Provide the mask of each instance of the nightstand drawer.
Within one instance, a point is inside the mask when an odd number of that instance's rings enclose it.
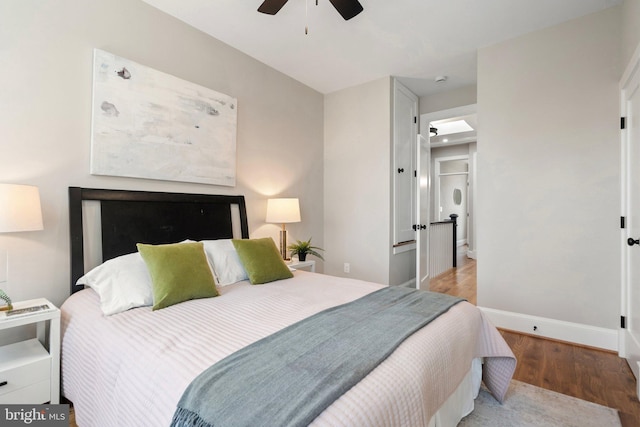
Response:
[[[0,384],[7,383],[0,386],[0,403],[43,403],[50,400],[51,357],[37,339],[34,339],[0,347]]]
[[[43,404],[50,401],[50,389],[51,385],[49,377],[46,380],[23,387],[15,389],[4,394],[0,393],[0,404]]]

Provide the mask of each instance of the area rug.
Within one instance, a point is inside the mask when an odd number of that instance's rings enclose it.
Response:
[[[621,422],[617,411],[611,408],[582,400],[513,380],[506,395],[505,401],[502,405],[495,400],[483,386],[475,403],[475,410],[461,421],[458,427],[600,427],[621,427]]]

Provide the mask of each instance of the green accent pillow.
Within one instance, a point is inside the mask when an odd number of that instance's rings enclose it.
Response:
[[[164,308],[188,300],[200,298],[214,297],[219,295],[216,286],[214,278],[206,257],[202,242],[194,242],[192,243],[182,243],[159,245],[137,244],[138,250],[145,262],[152,280],[153,310]]]
[[[260,239],[232,239],[233,244],[252,284],[260,284],[293,277],[292,273],[284,262],[272,238],[262,238]]]

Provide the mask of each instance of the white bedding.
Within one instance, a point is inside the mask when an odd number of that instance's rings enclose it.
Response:
[[[62,305],[62,369],[63,395],[73,402],[78,426],[158,426],[169,425],[179,399],[191,380],[210,365],[239,349],[280,329],[327,308],[351,301],[383,287],[379,284],[297,271],[294,278],[256,286],[243,281],[220,289],[220,297],[190,301],[153,312],[148,306],[106,317],[101,313],[98,295],[89,289],[74,294]],[[406,340],[390,357],[357,385],[336,401],[313,422],[313,426],[428,426],[439,407],[457,390],[469,372],[473,358],[489,356],[513,357],[507,345],[474,305],[460,303]],[[498,382],[507,383],[513,371],[510,363],[493,370]]]

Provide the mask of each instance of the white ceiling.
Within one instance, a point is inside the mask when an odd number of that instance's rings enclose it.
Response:
[[[476,83],[476,49],[610,7],[622,1],[615,0],[360,0],[365,10],[350,21],[344,21],[328,0],[320,0],[316,7],[315,0],[290,0],[275,17],[256,12],[262,0],[142,0],[147,3],[201,30],[322,93],[328,93],[386,76],[396,76],[419,96],[446,91]],[[435,83],[434,78],[440,75],[448,75],[446,83]],[[309,26],[309,34],[305,35],[305,25]],[[308,1],[308,16],[305,10]]]

